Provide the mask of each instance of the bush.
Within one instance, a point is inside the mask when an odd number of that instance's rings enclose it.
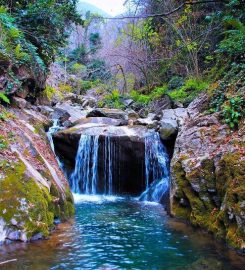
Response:
[[[241,96],[234,96],[236,97],[229,98],[224,104],[222,107],[222,117],[223,117],[226,124],[228,124],[231,129],[238,128],[239,120],[245,116],[244,108],[245,106],[245,101],[243,97]]]
[[[208,88],[208,83],[205,81],[195,78],[189,78],[189,79],[185,81],[184,85],[178,89],[175,90],[168,93],[171,98],[176,101],[178,101],[184,103],[184,105],[188,105],[191,101],[193,101],[196,96],[202,91]]]
[[[110,93],[111,94],[106,95],[104,99],[104,103],[110,108],[124,109],[123,108],[125,107],[123,103],[120,100],[121,96],[119,90],[115,89]]]

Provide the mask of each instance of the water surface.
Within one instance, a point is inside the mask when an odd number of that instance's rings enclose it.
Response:
[[[7,270],[27,269],[34,270],[58,269],[75,270],[87,269],[114,270],[124,269],[141,270],[180,270],[184,269],[197,270],[205,269],[220,270],[244,270],[245,258],[239,256],[213,240],[210,236],[169,218],[160,204],[140,202],[126,198],[107,197],[106,199],[96,196],[76,197],[76,217],[74,221],[59,226],[58,230],[48,240],[35,242],[30,244],[18,243],[0,247],[0,262],[12,259],[17,259],[17,261],[0,267],[0,269]]]

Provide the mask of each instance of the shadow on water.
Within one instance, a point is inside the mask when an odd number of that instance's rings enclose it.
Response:
[[[14,262],[0,266],[2,270],[16,270],[29,269],[34,270],[79,269],[119,270],[123,269],[162,270],[199,270],[203,269],[214,270],[239,270],[244,269],[245,259],[237,255],[215,241],[208,235],[196,230],[189,226],[168,217],[161,204],[139,202],[134,200],[112,197],[86,196],[81,198],[76,206],[76,219],[67,223],[59,225],[57,231],[47,240],[35,242],[31,244],[17,243],[0,247],[0,261],[18,259]]]

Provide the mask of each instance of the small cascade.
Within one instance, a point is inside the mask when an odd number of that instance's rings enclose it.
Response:
[[[71,180],[71,188],[74,193],[97,194],[98,168],[98,156],[99,136],[93,136],[81,135],[77,154],[76,158],[75,169],[70,178]]]
[[[46,133],[52,150],[58,163],[59,167],[63,170],[64,174],[66,174],[66,171],[65,171],[63,163],[62,163],[57,155],[56,156],[55,150],[53,138],[53,134],[57,132],[63,128],[59,125],[59,119],[53,119],[53,124],[49,129],[47,133]]]
[[[60,125],[59,124],[59,119],[54,119],[53,122],[53,124],[49,129],[47,133],[47,136],[50,143],[51,148],[55,154],[54,144],[52,135],[61,129]]]
[[[140,195],[140,200],[147,201],[160,202],[164,194],[168,191],[169,187],[169,160],[168,155],[164,146],[161,142],[159,134],[156,131],[145,137],[145,170],[146,186],[146,190]]]

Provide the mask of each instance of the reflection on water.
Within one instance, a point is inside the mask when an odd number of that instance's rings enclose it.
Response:
[[[199,270],[203,269],[214,270],[241,270],[245,264],[245,259],[226,249],[212,240],[210,236],[194,230],[191,227],[169,218],[161,205],[143,203],[131,200],[116,199],[112,197],[106,199],[102,197],[78,197],[76,209],[76,217],[74,221],[59,226],[57,230],[48,240],[40,241],[30,244],[19,243],[0,247],[0,262],[12,259],[18,260],[0,267],[1,270],[18,270],[22,269],[41,270],[50,269],[54,270],[65,269],[85,269],[114,270],[124,269],[157,270]]]

